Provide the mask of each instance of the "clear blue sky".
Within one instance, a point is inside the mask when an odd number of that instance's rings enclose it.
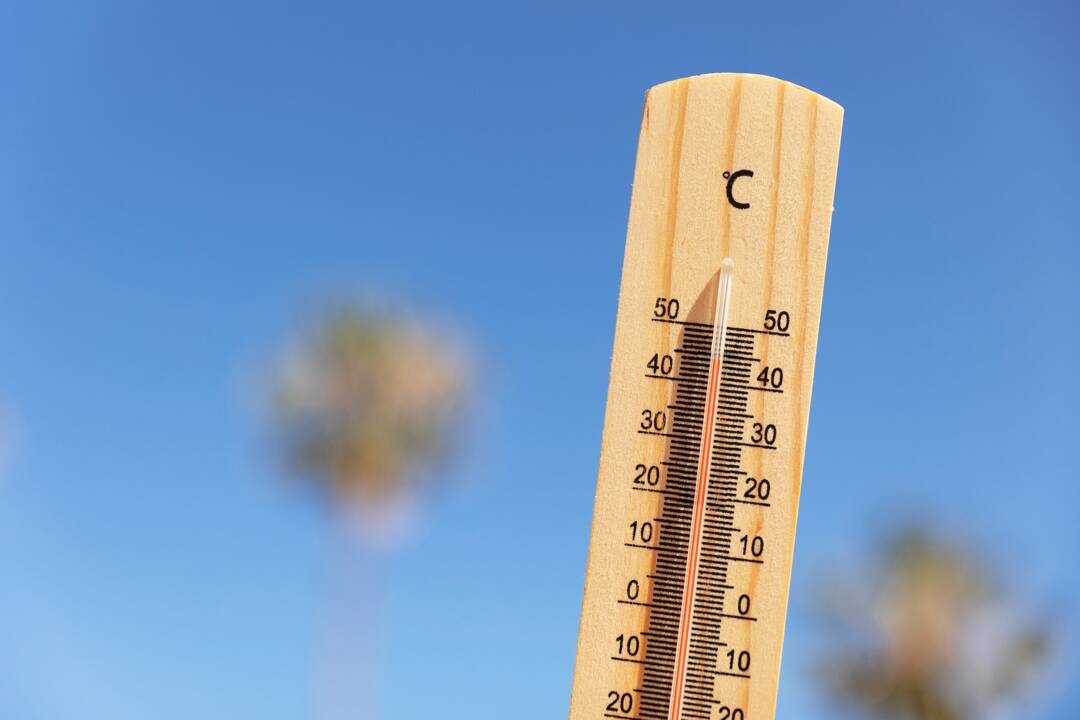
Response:
[[[315,623],[328,547],[326,516],[278,481],[259,407],[257,377],[310,308],[334,293],[385,294],[468,333],[484,360],[481,397],[454,487],[441,495],[421,532],[397,553],[383,594],[384,706],[388,718],[554,718],[566,714],[636,138],[644,89],[674,77],[713,71],[753,71],[792,80],[837,100],[846,110],[779,718],[831,717],[808,678],[814,650],[811,589],[832,563],[859,558],[880,527],[908,514],[926,514],[987,549],[1029,610],[1052,615],[1061,628],[1058,693],[1025,718],[1072,718],[1080,697],[1077,669],[1080,403],[1080,201],[1080,13],[1068,2],[882,3],[495,3],[283,3],[23,2],[0,8],[0,394],[6,450],[0,476],[0,717],[7,719],[298,718],[309,708]]]

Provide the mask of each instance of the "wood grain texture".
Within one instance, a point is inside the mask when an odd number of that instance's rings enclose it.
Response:
[[[723,530],[713,547],[716,594],[703,600],[699,644],[716,650],[702,662],[725,675],[700,670],[679,718],[723,718],[723,708],[742,711],[744,720],[768,720],[774,716],[842,118],[840,106],[806,89],[775,79],[757,75],[715,74],[676,80],[651,88],[645,99],[634,179],[570,713],[571,720],[611,717],[666,718],[670,701],[663,689],[672,648],[660,630],[685,599],[671,593],[679,566],[680,524],[690,517],[673,468],[686,440],[678,435],[702,426],[685,398],[695,398],[692,351],[701,333],[711,332],[718,268],[726,257],[735,262],[726,341],[731,352],[730,416],[746,416],[723,425],[739,455],[727,485],[714,477],[716,497],[706,521]],[[640,546],[667,542],[667,550],[629,547],[645,521],[654,524],[657,540]],[[643,411],[664,411],[667,434],[644,434]],[[657,378],[646,366],[654,355],[673,357],[672,378]],[[664,477],[654,486],[634,482],[638,465],[660,468]],[[773,448],[751,441],[756,423],[777,428]],[[742,537],[762,537],[762,556],[739,557]],[[658,299],[678,302],[677,317],[655,318]],[[780,388],[755,380],[765,368],[783,371]],[[751,495],[748,478],[768,478],[768,498]],[[639,637],[638,653],[630,657],[624,644],[629,636]],[[639,600],[630,602],[627,587],[637,581]],[[749,653],[749,669],[738,671],[741,652]],[[774,324],[781,311],[788,319],[781,333]],[[743,594],[751,611],[738,612]]]

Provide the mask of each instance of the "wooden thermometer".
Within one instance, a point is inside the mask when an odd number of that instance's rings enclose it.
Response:
[[[634,179],[570,714],[570,719],[772,720],[774,715],[843,109],[829,100],[791,83],[757,75],[713,74],[672,81],[652,88],[646,96]]]

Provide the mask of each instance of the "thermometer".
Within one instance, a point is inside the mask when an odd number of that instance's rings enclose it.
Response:
[[[651,88],[645,99],[633,187],[570,712],[570,720],[772,720],[774,716],[843,109],[831,101],[797,85],[758,75],[714,74],[675,80]]]

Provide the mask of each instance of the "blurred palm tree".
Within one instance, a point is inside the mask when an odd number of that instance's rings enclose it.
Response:
[[[859,582],[835,585],[828,589],[826,608],[833,624],[832,647],[824,659],[826,686],[833,698],[866,716],[904,720],[977,720],[1018,694],[1044,667],[1050,637],[1045,626],[1017,621],[1017,611],[1007,603],[997,582],[980,562],[967,550],[921,529],[907,529],[885,545],[875,569]]]
[[[317,324],[285,358],[277,391],[276,412],[286,463],[290,471],[307,482],[350,518],[358,508],[371,521],[415,495],[449,454],[460,409],[465,398],[465,367],[460,349],[431,330],[399,316],[390,316],[367,308],[351,307],[337,309]]]
[[[402,316],[391,316],[368,307],[340,307],[314,324],[284,359],[274,393],[275,416],[283,457],[289,472],[306,482],[344,522],[331,526],[329,568],[316,661],[315,716],[327,718],[378,717],[377,667],[382,560],[373,550],[385,550],[397,540],[421,490],[427,489],[453,448],[461,408],[466,398],[466,365],[460,348],[436,332]]]

